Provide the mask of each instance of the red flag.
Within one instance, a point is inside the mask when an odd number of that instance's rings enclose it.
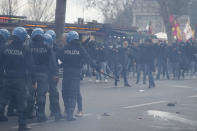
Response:
[[[174,16],[172,15],[170,15],[169,19],[171,26],[172,24],[172,29],[173,35],[179,42],[183,40],[182,37],[182,33],[179,25],[174,18]]]
[[[175,16],[171,15],[170,14],[169,18],[170,23],[173,27],[174,23],[174,17]]]

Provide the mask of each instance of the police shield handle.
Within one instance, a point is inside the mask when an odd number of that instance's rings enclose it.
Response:
[[[37,82],[35,82],[35,84],[33,86],[34,89],[37,89]]]

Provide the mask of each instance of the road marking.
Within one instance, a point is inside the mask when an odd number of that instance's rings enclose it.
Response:
[[[188,89],[193,89],[193,87],[186,86],[182,85],[173,85],[173,87],[183,88]]]
[[[167,112],[160,111],[156,110],[151,110],[147,111],[147,114],[154,117],[155,118],[159,118],[166,121],[167,120],[171,120],[179,122],[186,124],[192,125],[193,126],[197,126],[197,121],[190,120],[179,116],[176,114],[171,113]]]
[[[166,129],[171,130],[181,130],[183,128],[178,127],[177,128],[175,124],[172,128],[172,126],[149,126],[151,127],[159,129],[163,129],[168,130]],[[192,127],[192,129],[193,129],[193,128]],[[194,129],[195,129],[195,128],[194,127]]]
[[[197,95],[193,95],[195,96],[187,96],[190,98],[197,98]]]
[[[164,103],[167,103],[167,101],[157,101],[155,102],[147,103],[136,105],[129,106],[123,107],[121,108],[128,109],[136,108],[140,107],[152,105]]]

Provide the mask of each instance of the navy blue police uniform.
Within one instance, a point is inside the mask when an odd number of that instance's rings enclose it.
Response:
[[[75,117],[74,119],[73,115],[75,109],[77,98],[77,96],[80,90],[80,80],[81,66],[82,60],[83,60],[87,61],[91,65],[96,68],[97,67],[95,63],[90,57],[89,55],[84,48],[80,43],[78,39],[79,39],[78,33],[73,31],[70,31],[67,36],[67,40],[68,44],[58,53],[58,57],[63,63],[63,73],[62,92],[63,98],[65,106],[65,111],[67,115],[67,120],[70,121],[75,120]]]
[[[56,79],[52,78],[55,77],[52,75],[54,75],[53,71],[49,71],[48,77],[49,89],[49,95],[50,105],[51,115],[56,117],[54,118],[57,120],[58,120],[62,117],[61,114],[59,100],[59,92],[57,88],[58,78]],[[51,55],[55,57],[52,59],[55,59],[57,64],[58,64],[56,57],[56,50],[54,48],[54,42],[56,38],[55,32],[53,30],[49,30],[45,33],[44,38],[45,36],[45,42],[52,50],[53,55]]]
[[[57,65],[56,65],[55,61],[51,48],[50,48],[45,44],[44,43],[44,36],[43,38],[44,33],[42,29],[38,28],[37,28],[33,30],[32,35],[32,41],[30,45],[31,53],[32,51],[33,59],[35,64],[34,66],[34,70],[35,74],[33,80],[34,81],[37,83],[37,90],[36,88],[37,96],[37,100],[36,98],[38,108],[37,113],[37,118],[38,122],[42,122],[47,120],[47,118],[45,114],[45,108],[46,98],[46,94],[49,88],[48,79],[48,75],[50,71],[54,77],[55,76],[56,76]]]
[[[0,53],[2,56],[2,52],[4,49],[8,40],[10,34],[8,30],[4,29],[0,29]],[[3,61],[2,63],[3,59],[0,55],[0,93],[1,91],[4,87],[4,74]],[[4,109],[3,109],[1,110],[0,111],[0,121],[8,121],[8,119],[4,114]]]
[[[19,131],[23,131],[29,129],[27,126],[26,121],[26,116],[25,112],[27,104],[28,92],[27,85],[26,87],[27,81],[27,76],[32,73],[32,68],[31,68],[33,64],[31,55],[30,51],[26,48],[23,46],[25,40],[27,36],[27,33],[25,29],[21,27],[17,27],[19,28],[15,28],[12,34],[13,39],[12,43],[5,48],[2,52],[1,56],[2,63],[3,61],[3,66],[5,74],[5,85],[3,89],[0,93],[0,110],[2,110],[7,103],[10,98],[14,96],[16,98],[18,115]]]

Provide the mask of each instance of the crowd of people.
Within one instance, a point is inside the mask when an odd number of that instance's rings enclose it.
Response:
[[[18,130],[22,131],[31,129],[27,125],[27,118],[32,119],[36,116],[38,122],[44,122],[48,120],[45,113],[46,95],[47,91],[49,95],[51,115],[57,120],[63,119],[60,108],[59,99],[59,92],[57,88],[57,84],[59,80],[59,70],[63,68],[62,81],[62,96],[64,103],[66,118],[69,121],[76,120],[74,116],[75,105],[78,104],[78,112],[77,116],[82,116],[82,97],[80,91],[80,81],[85,77],[91,78],[96,77],[96,83],[98,83],[102,80],[107,83],[110,75],[114,80],[114,88],[118,88],[119,79],[123,77],[124,87],[131,87],[130,81],[127,77],[131,75],[136,78],[136,84],[139,84],[142,72],[143,74],[143,84],[146,84],[146,78],[147,76],[149,81],[148,88],[155,88],[155,79],[160,81],[161,77],[168,79],[184,79],[185,75],[195,76],[197,69],[197,43],[194,41],[180,42],[176,42],[170,45],[163,41],[155,42],[148,38],[143,42],[137,42],[125,39],[114,42],[109,42],[101,43],[87,39],[84,43],[79,40],[79,35],[76,31],[71,31],[66,34],[63,34],[63,38],[61,42],[56,42],[56,33],[52,30],[45,31],[40,28],[35,28],[29,35],[25,28],[21,27],[17,27],[11,33],[5,29],[0,29],[0,121],[9,121],[5,113],[5,108],[8,104],[7,116],[12,116],[17,115],[19,126]]]
[[[164,41],[160,41],[154,42],[150,39],[147,39],[143,42],[131,42],[128,40],[123,39],[115,42],[115,44],[110,42],[103,44],[92,41],[86,45],[86,48],[92,58],[95,59],[101,71],[105,73],[113,74],[116,78],[123,77],[124,81],[124,87],[130,87],[128,80],[128,76],[132,74],[136,80],[136,84],[140,83],[141,73],[143,73],[143,84],[146,84],[146,77],[148,77],[149,83],[149,88],[155,87],[155,83],[154,80],[160,80],[162,75],[162,78],[177,80],[185,78],[185,74],[186,75],[194,78],[197,71],[197,44],[194,40],[190,40],[186,42],[175,42],[171,44],[168,44]],[[91,77],[93,74],[91,68],[86,63],[82,69],[82,76],[86,76]],[[102,75],[98,72],[96,75],[96,82],[102,81],[107,82],[106,76],[101,77]],[[115,81],[115,88],[117,85],[119,81]]]

